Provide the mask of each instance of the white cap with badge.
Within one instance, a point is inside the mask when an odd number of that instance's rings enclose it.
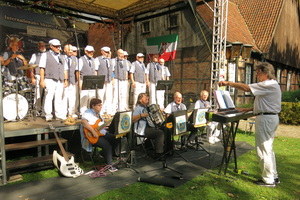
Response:
[[[93,46],[89,45],[88,44],[85,48],[85,51],[89,51],[90,52],[95,51]]]
[[[73,51],[77,51],[77,47],[76,46],[72,46],[71,49]]]
[[[101,48],[102,51],[109,52],[110,51],[110,47],[105,46]]]
[[[61,44],[59,40],[57,39],[51,39],[49,42],[50,45],[57,46],[61,46]]]
[[[135,56],[140,57],[144,57],[144,54],[143,53],[139,53]]]

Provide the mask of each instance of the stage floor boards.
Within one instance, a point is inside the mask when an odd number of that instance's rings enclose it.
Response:
[[[13,122],[4,122],[4,134],[5,138],[10,137],[21,136],[39,134],[47,133],[51,130],[49,128],[49,124],[52,124],[56,129],[57,127],[57,131],[66,131],[79,129],[79,126],[80,120],[76,120],[77,123],[74,125],[65,125],[64,121],[58,120],[54,120],[51,122],[47,122],[43,119],[39,117],[34,118],[28,117],[30,118],[25,118],[19,121]]]

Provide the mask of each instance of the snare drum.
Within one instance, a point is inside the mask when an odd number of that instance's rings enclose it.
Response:
[[[14,84],[10,82],[4,82],[2,89],[3,96],[5,96],[12,93],[16,93],[15,92]]]
[[[27,92],[31,90],[31,86],[28,78],[24,77],[19,77],[17,80],[18,84],[18,88],[19,92]]]
[[[7,120],[15,120],[17,116],[17,110],[16,97],[16,93],[13,93],[8,95],[3,98],[3,117]],[[20,119],[23,119],[26,115],[28,111],[28,102],[25,97],[19,94],[17,94],[18,98],[18,115]]]

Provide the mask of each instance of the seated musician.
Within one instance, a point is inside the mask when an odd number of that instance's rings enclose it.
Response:
[[[156,128],[154,124],[149,117],[149,116],[148,112],[146,108],[149,104],[149,96],[145,93],[139,93],[137,101],[136,106],[133,112],[133,116],[134,130],[137,134],[145,137],[150,139],[154,139],[155,141],[155,157],[153,158],[157,159],[161,158],[164,152],[164,145],[166,136],[165,135],[164,131],[158,128]]]
[[[207,123],[206,130],[207,128],[207,132],[208,142],[211,144],[215,144],[213,143],[221,141],[218,137],[220,134],[220,127],[218,122],[213,121],[209,123]],[[195,109],[210,109],[211,107],[210,103],[208,100],[207,102],[209,94],[208,91],[204,90],[203,89],[200,93],[200,98],[195,104]]]
[[[81,136],[81,140],[82,148],[86,150],[87,152],[91,152],[92,151],[92,147],[98,147],[102,148],[102,154],[104,158],[107,165],[110,165],[109,170],[110,172],[114,172],[118,170],[118,169],[113,166],[112,165],[112,158],[114,149],[116,149],[120,141],[119,139],[116,139],[114,135],[106,131],[107,127],[103,128],[105,129],[100,130],[100,133],[105,135],[99,137],[96,130],[90,125],[94,125],[99,121],[96,121],[100,119],[99,125],[95,125],[98,127],[105,123],[104,122],[103,118],[100,116],[100,112],[102,108],[102,102],[100,99],[94,98],[90,100],[90,108],[85,111],[82,116],[82,124],[83,128],[80,129]],[[95,144],[91,144],[88,139],[84,134],[84,133],[83,129],[87,129],[92,135],[92,137],[97,138],[99,138],[98,139]]]
[[[186,106],[182,102],[182,94],[179,92],[175,92],[174,95],[174,101],[168,104],[164,111],[167,115],[168,116],[173,112],[177,111],[186,110],[187,110]],[[190,134],[187,138],[187,140],[185,136],[181,137],[181,142],[182,148],[186,148],[188,142],[191,142],[195,140],[195,137],[197,133],[197,128],[194,127],[193,124],[189,123],[187,123],[187,130],[191,132]]]

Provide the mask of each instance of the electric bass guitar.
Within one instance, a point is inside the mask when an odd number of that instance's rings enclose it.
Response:
[[[75,164],[73,155],[70,160],[58,136],[56,132],[54,126],[53,128],[52,124],[49,124],[49,127],[51,131],[53,131],[54,134],[63,156],[59,155],[55,149],[53,152],[53,162],[54,164],[58,169],[61,173],[63,175],[67,177],[71,177],[75,178],[79,176],[85,172],[79,167],[79,166]]]
[[[113,119],[111,119],[106,122],[100,126],[97,125],[102,121],[102,119],[98,119],[94,124],[95,125],[91,125],[93,129],[97,132],[97,137],[94,137],[92,133],[86,128],[83,128],[83,131],[85,136],[91,144],[94,144],[99,140],[97,139],[105,134],[100,133],[100,131],[104,128],[109,124],[110,124]]]

